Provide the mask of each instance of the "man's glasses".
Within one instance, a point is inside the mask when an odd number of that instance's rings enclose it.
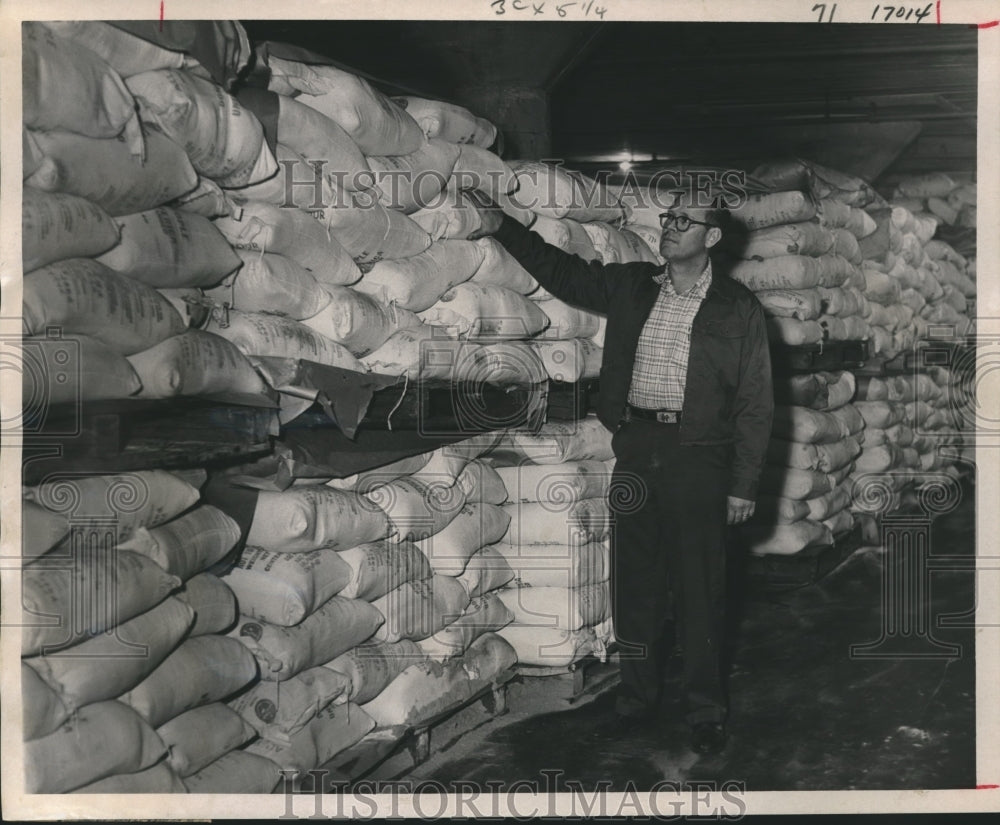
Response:
[[[692,224],[697,224],[714,228],[715,224],[695,220],[684,214],[679,215],[669,212],[659,213],[659,221],[661,228],[668,229],[672,225],[676,227],[677,231],[684,232],[688,230]]]

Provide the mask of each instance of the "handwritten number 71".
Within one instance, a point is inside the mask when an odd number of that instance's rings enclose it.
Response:
[[[827,8],[827,6],[824,2],[823,4],[817,4],[812,7],[811,11],[815,12],[819,9],[819,17],[817,22],[823,23]],[[825,22],[833,22],[834,15],[837,7],[835,2],[830,9],[828,18],[826,18]]]

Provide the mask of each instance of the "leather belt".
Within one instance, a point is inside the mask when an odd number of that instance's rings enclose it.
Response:
[[[633,418],[667,424],[679,424],[681,420],[681,412],[672,410],[661,410],[641,408],[627,403],[625,413],[625,420],[627,421]]]

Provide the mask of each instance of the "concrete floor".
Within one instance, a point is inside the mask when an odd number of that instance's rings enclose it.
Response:
[[[892,562],[884,551],[864,548],[815,585],[778,596],[748,596],[738,611],[730,685],[731,699],[730,742],[721,756],[700,759],[687,746],[687,730],[681,721],[625,737],[607,715],[595,714],[590,702],[607,702],[607,691],[571,703],[572,686],[567,676],[515,680],[509,687],[510,711],[493,718],[477,703],[433,731],[431,757],[406,775],[412,781],[501,783],[530,782],[545,790],[555,781],[608,790],[649,787],[660,780],[742,782],[749,791],[967,788],[975,786],[974,648],[970,627],[933,627],[946,614],[960,614],[974,608],[974,574],[968,569],[932,573],[929,598],[932,635],[940,642],[960,645],[961,654],[943,658],[859,659],[850,655],[850,646],[879,640],[885,614],[881,602],[884,568]],[[956,510],[933,523],[930,548],[936,556],[967,557],[974,553],[974,507],[970,493]]]

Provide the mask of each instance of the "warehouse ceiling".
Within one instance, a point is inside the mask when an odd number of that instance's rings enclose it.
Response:
[[[960,178],[974,177],[976,161],[977,31],[967,26],[653,23],[534,23],[375,21],[248,22],[246,26],[255,39],[283,40],[307,47],[378,79],[390,93],[401,91],[462,101],[461,88],[473,83],[534,83],[550,92],[551,154],[580,169],[614,168],[630,157],[636,168],[702,164],[751,169],[761,161],[792,154],[869,179],[887,191],[901,175],[943,170]]]

